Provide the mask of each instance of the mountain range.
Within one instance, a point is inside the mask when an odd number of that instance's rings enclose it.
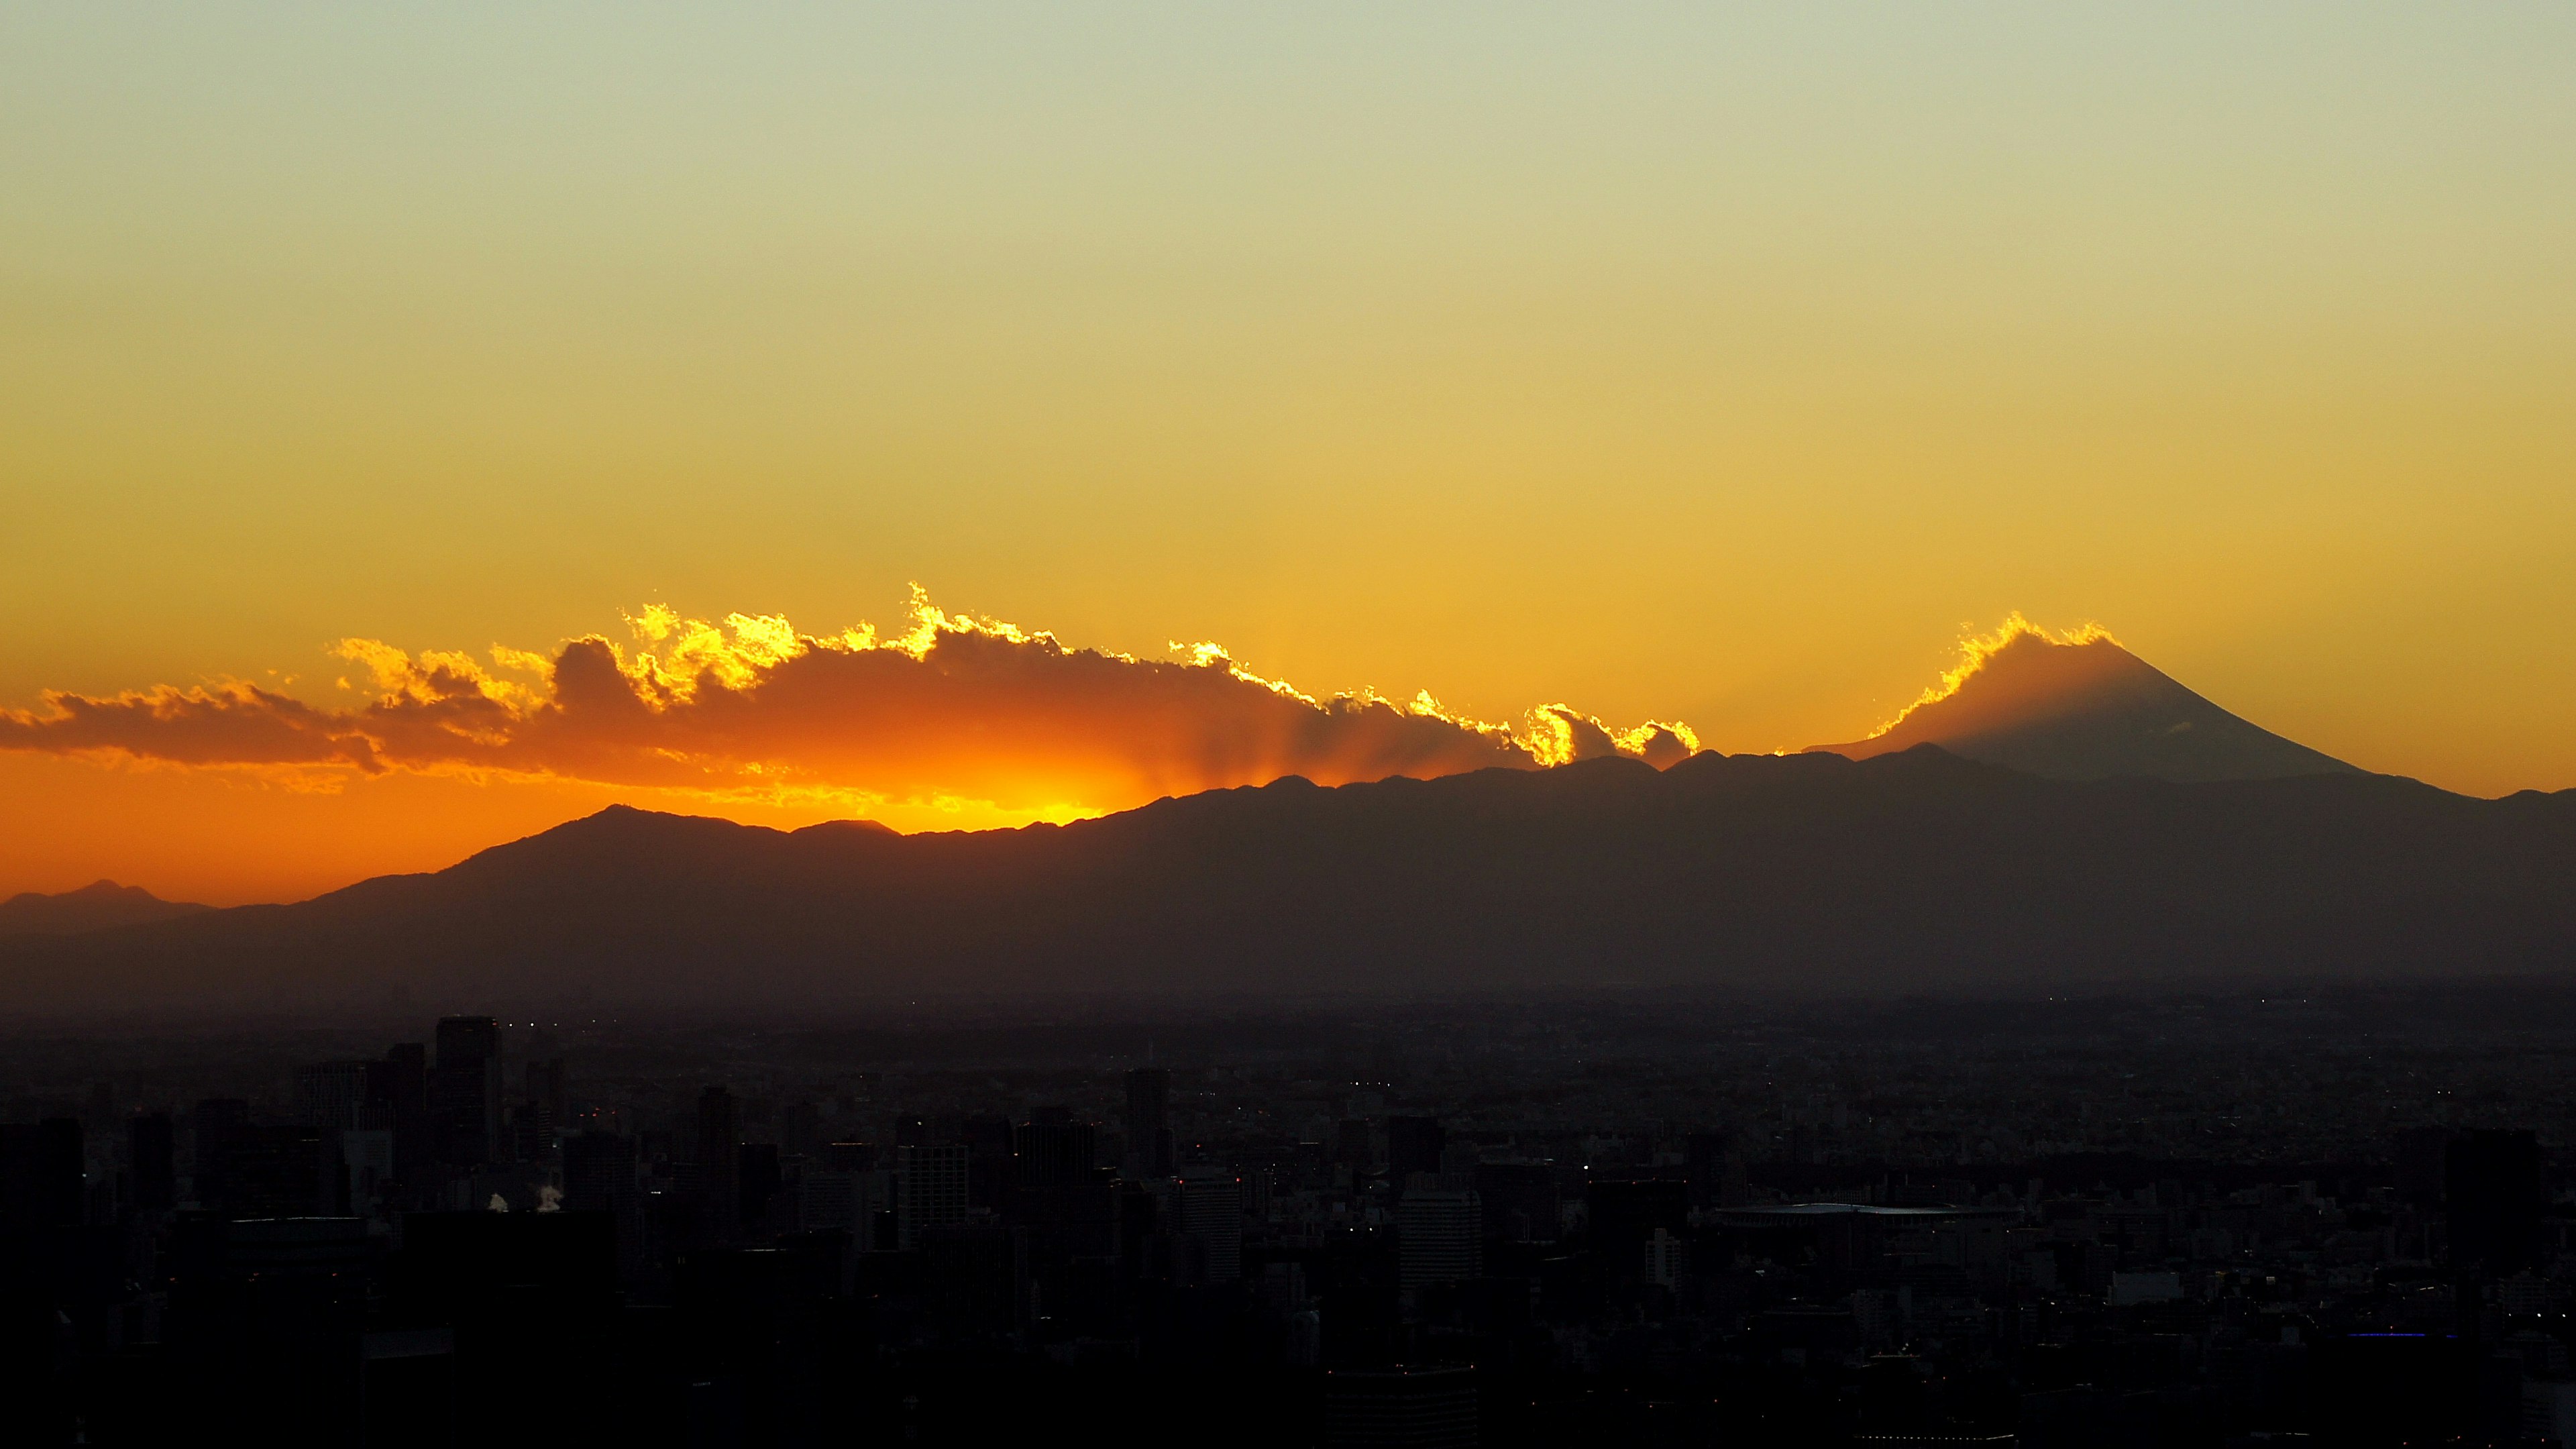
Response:
[[[141,888],[103,879],[76,890],[53,894],[25,892],[0,901],[0,937],[73,934],[180,917],[207,911],[209,907],[191,903],[166,901]]]
[[[2576,792],[2477,801],[2397,778],[2345,773],[2211,784],[2051,781],[1924,747],[1858,762],[1831,755],[1694,757],[1663,771],[1626,759],[1322,789],[1297,780],[1186,797],[1071,826],[908,836],[848,823],[787,832],[616,807],[427,875],[379,878],[298,905],[246,907],[85,935],[0,941],[0,981],[19,1008],[481,1006],[512,1002],[780,1008],[935,995],[1425,993],[1625,987],[1836,992],[2043,991],[2094,983],[2560,971],[2576,965]]]
[[[1298,778],[1174,799],[1074,825],[905,836],[859,821],[784,831],[615,807],[424,875],[376,878],[296,905],[243,907],[0,942],[0,996],[22,1010],[484,1008],[526,1005],[753,1010],[851,1008],[897,999],[1140,993],[1204,996],[1647,989],[1819,993],[2044,992],[2112,983],[2179,986],[2391,976],[2564,972],[2576,967],[2576,791],[2480,800],[2353,768],[2228,715],[2111,643],[2012,639],[1872,741],[1799,755],[1695,755],[1661,769],[1629,757],[1322,788]]]

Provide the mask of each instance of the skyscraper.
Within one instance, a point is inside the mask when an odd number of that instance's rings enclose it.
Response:
[[[568,1127],[569,1107],[565,1059],[558,1056],[527,1062],[523,1114],[534,1118],[536,1137],[548,1145]]]
[[[371,1064],[368,1089],[370,1100],[387,1106],[393,1135],[395,1172],[399,1179],[415,1179],[424,1163],[432,1158],[436,1145],[428,1105],[427,1048],[421,1043],[401,1043],[389,1049],[382,1060]]]
[[[1063,1121],[1033,1121],[1012,1129],[1012,1186],[1024,1189],[1073,1186],[1091,1182],[1096,1168],[1096,1133],[1092,1124]]]
[[[361,1111],[368,1099],[371,1063],[361,1060],[327,1062],[302,1066],[295,1069],[294,1084],[298,1115],[305,1121],[329,1130],[347,1130],[361,1126]]]
[[[700,1188],[720,1232],[729,1232],[738,1224],[740,1212],[740,1148],[739,1105],[731,1093],[723,1086],[708,1086],[702,1091],[699,1101],[695,1163],[701,1178]]]
[[[1414,1173],[1437,1174],[1440,1170],[1442,1152],[1445,1144],[1445,1132],[1437,1118],[1415,1116],[1393,1116],[1386,1120],[1389,1181],[1398,1191],[1403,1190]]]
[[[895,1151],[895,1223],[898,1248],[909,1250],[918,1246],[924,1233],[933,1228],[963,1224],[967,1219],[969,1150],[961,1145],[945,1146],[899,1146]]]
[[[165,1113],[142,1113],[131,1118],[127,1127],[131,1204],[141,1211],[167,1211],[176,1205],[175,1138],[171,1117]]]
[[[1554,1170],[1541,1163],[1479,1163],[1473,1170],[1472,1183],[1481,1201],[1484,1218],[1484,1236],[1501,1241],[1524,1242],[1554,1242],[1560,1234],[1560,1205]]]
[[[2446,1147],[2444,1180],[2449,1251],[2454,1268],[2496,1278],[2530,1266],[2540,1247],[2540,1214],[2546,1200],[2539,1147],[2532,1132],[2480,1129],[2451,1142]]]
[[[499,1028],[496,1020],[486,1015],[441,1018],[436,1030],[436,1060],[430,1092],[440,1159],[454,1166],[472,1166],[492,1160],[500,1127]]]
[[[1127,1107],[1123,1122],[1127,1138],[1130,1170],[1141,1177],[1154,1178],[1169,1176],[1173,1167],[1172,1135],[1169,1124],[1170,1071],[1152,1066],[1129,1071],[1125,1078]]]
[[[240,1098],[211,1098],[199,1101],[193,1115],[191,1199],[203,1205],[214,1206],[224,1202],[228,1194],[232,1143],[249,1124],[249,1104]]]
[[[1182,1236],[1195,1247],[1209,1283],[1231,1283],[1241,1278],[1243,1233],[1242,1184],[1233,1173],[1185,1177],[1177,1187],[1179,1226]]]
[[[1407,1190],[1399,1200],[1397,1212],[1400,1284],[1406,1291],[1479,1277],[1482,1271],[1482,1207],[1475,1192],[1416,1188]]]

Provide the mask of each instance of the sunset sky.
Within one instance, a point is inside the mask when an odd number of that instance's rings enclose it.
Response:
[[[2483,795],[2576,785],[2576,10],[2564,5],[1737,7],[0,6],[0,609],[0,895],[112,878],[213,903],[296,898],[383,871],[427,869],[617,800],[788,825],[865,812],[907,829],[1065,818],[1290,767],[1325,778],[1527,761],[1661,720],[1729,752],[1865,735],[2013,611],[2061,628],[2092,622],[2219,705],[2345,761]]]

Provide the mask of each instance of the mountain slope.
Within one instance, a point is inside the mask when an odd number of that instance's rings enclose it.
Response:
[[[2351,772],[2355,767],[2257,727],[2211,703],[2104,636],[2063,643],[2025,629],[1978,653],[1948,692],[1919,703],[1881,734],[1865,740],[1812,748],[1860,760],[1932,743],[1955,754],[2056,779],[2083,780],[2136,777],[2181,781],[2247,780]]]
[[[123,886],[107,879],[76,890],[50,895],[27,891],[0,902],[0,936],[73,934],[173,918],[205,912],[211,908],[191,903],[164,901],[142,888]]]
[[[615,808],[424,876],[381,878],[296,906],[246,908],[85,937],[0,943],[0,996],[22,1007],[473,1005],[572,1001],[730,1007],[814,1006],[929,993],[1459,991],[1635,985],[1827,991],[2046,989],[2108,979],[2554,971],[2576,968],[2576,793],[2474,801],[2405,780],[2353,773],[2203,785],[2048,781],[1924,748],[1856,763],[1829,755],[1693,758],[1662,772],[1629,760],[1322,789],[1298,780],[1190,797],[1061,828],[903,837],[847,825],[783,832]]]

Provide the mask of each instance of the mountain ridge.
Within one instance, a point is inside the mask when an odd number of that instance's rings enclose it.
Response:
[[[1296,779],[1172,799],[1101,819],[992,832],[912,835],[826,825],[790,831],[614,807],[422,875],[380,877],[292,906],[249,907],[77,937],[0,942],[0,984],[23,1010],[270,1005],[329,1010],[399,999],[808,1007],[934,994],[1442,992],[1643,986],[1803,991],[2042,990],[2107,979],[2565,971],[2576,957],[2576,792],[2476,801],[2395,777],[2345,773],[2228,782],[2055,781],[1923,747],[1858,762],[1831,755],[1695,756],[1663,771],[1628,759],[1325,788]]]
[[[0,901],[0,937],[74,934],[201,913],[214,909],[197,903],[166,901],[141,887],[125,886],[106,878],[72,891],[48,894],[28,890]]]

